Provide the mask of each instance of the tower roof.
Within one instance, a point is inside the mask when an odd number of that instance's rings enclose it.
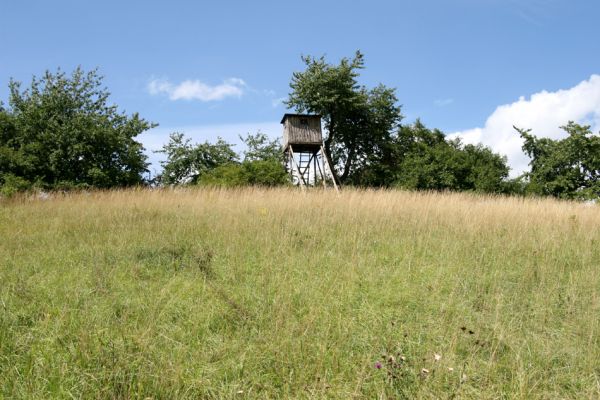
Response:
[[[281,122],[279,123],[283,124],[288,117],[296,117],[321,118],[321,115],[313,114],[306,114],[290,113],[286,113],[282,118]]]

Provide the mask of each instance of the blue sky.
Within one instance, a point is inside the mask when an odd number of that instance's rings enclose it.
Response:
[[[159,123],[160,127],[140,138],[150,150],[161,146],[170,131],[183,131],[197,141],[214,140],[218,134],[232,141],[240,134],[260,129],[273,136],[280,135],[279,119],[286,110],[279,100],[287,96],[292,72],[303,69],[300,55],[324,55],[333,63],[343,57],[351,57],[358,48],[365,54],[366,67],[361,76],[361,83],[371,86],[381,82],[396,89],[407,123],[419,117],[425,124],[470,141],[479,141],[506,155],[516,171],[527,163],[519,154],[519,141],[512,136],[512,124],[523,124],[541,136],[560,137],[557,126],[572,119],[600,126],[600,33],[600,0],[505,0],[337,1],[167,1],[1,1],[0,9],[0,99],[6,102],[9,77],[25,82],[47,70],[99,67],[115,103],[128,112],[137,111],[146,119]]]

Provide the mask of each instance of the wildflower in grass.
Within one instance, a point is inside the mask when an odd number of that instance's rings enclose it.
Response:
[[[440,354],[435,353],[434,356],[434,361],[436,362],[440,361],[442,357],[441,356]]]
[[[376,369],[381,369],[382,367],[382,366],[381,362],[377,361],[374,366],[375,366]]]

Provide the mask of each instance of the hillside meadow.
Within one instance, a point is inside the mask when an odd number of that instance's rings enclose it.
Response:
[[[237,399],[251,398],[412,399],[596,399],[600,397],[600,207],[545,199],[524,199],[457,194],[346,190],[338,194],[332,191],[281,189],[186,189],[152,190],[142,189],[45,196],[24,196],[0,202],[0,398]]]

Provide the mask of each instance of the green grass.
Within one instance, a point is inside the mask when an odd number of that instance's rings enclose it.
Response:
[[[24,197],[0,203],[0,398],[219,398],[449,398],[593,399],[600,398],[600,208],[565,202],[389,191],[315,192],[250,190],[203,190],[121,191],[59,196],[41,200]]]

